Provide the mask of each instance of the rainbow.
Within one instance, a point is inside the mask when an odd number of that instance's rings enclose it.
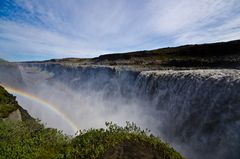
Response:
[[[38,97],[33,95],[34,94],[30,94],[19,89],[14,88],[1,83],[0,85],[6,89],[9,93],[12,93],[26,98],[41,105],[57,114],[60,117],[73,129],[73,131],[77,133],[77,132],[79,129],[77,125],[68,118],[70,117],[68,117],[55,106],[47,101]]]

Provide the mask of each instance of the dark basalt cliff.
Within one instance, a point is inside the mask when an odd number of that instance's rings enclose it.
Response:
[[[53,59],[48,61],[44,61],[44,63],[52,63],[66,65],[76,65],[91,66],[95,65],[100,66],[111,66],[137,70],[142,70],[177,69],[194,69],[209,68],[213,69],[232,68],[240,68],[240,40],[236,40],[234,41],[226,42],[209,44],[195,45],[187,45],[178,47],[157,49],[155,50],[151,50],[139,51],[127,53],[119,53],[102,55],[98,57],[90,59],[69,58],[61,59]],[[37,63],[43,63],[41,61]],[[37,62],[29,62],[31,63],[35,63]]]

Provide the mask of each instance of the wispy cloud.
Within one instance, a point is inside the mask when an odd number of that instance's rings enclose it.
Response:
[[[120,0],[116,1],[108,0],[91,0],[87,1],[81,0],[68,0],[67,2],[63,0],[44,0],[38,1],[30,0],[26,1],[22,0],[4,0],[0,13],[0,56],[16,60],[37,58],[51,58],[72,56],[79,57],[92,57],[103,53],[128,51],[157,48],[165,46],[172,46],[189,43],[197,43],[221,41],[236,39],[240,38],[240,3],[236,0],[201,0],[197,1],[189,0],[173,0],[169,1],[157,0],[144,0],[136,1]],[[19,59],[19,54],[24,55]]]

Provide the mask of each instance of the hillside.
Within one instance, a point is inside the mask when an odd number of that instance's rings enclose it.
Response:
[[[139,51],[127,53],[118,53],[102,55],[98,57],[89,59],[70,58],[60,59],[54,59],[46,61],[38,62],[37,63],[51,63],[69,65],[80,65],[87,66],[91,65],[102,66],[114,66],[133,69],[147,70],[166,69],[188,69],[211,68],[240,68],[240,40],[236,40],[234,41],[217,43],[196,45],[188,45],[176,47],[169,48],[165,48],[153,50],[149,50]],[[37,62],[27,62],[30,63],[35,63]]]
[[[106,122],[107,129],[93,129],[80,131],[78,136],[74,137],[64,135],[62,132],[55,129],[45,127],[37,121],[32,119],[29,114],[20,107],[17,103],[14,96],[10,94],[2,87],[0,87],[0,112],[1,116],[0,123],[0,150],[1,158],[27,158],[25,159],[32,158],[76,158],[87,159],[91,158],[112,159],[122,158],[131,159],[148,159],[152,158],[159,159],[165,158],[170,159],[183,159],[183,157],[167,144],[162,142],[159,138],[149,134],[149,130],[142,130],[133,123],[129,123],[124,127],[117,126],[116,124]],[[22,120],[8,120],[10,115],[17,110],[21,111]]]
[[[8,93],[4,88],[0,86],[0,120],[3,119],[8,119],[14,121],[23,121],[31,119],[32,120],[33,118],[28,114],[26,110],[25,110],[20,106],[18,104],[16,100],[16,97]]]

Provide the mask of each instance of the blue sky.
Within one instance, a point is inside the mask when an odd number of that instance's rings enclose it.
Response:
[[[11,61],[32,60],[41,60],[53,58],[74,57],[94,57],[101,54],[119,52],[125,52],[137,50],[146,50],[164,47],[196,43],[204,43],[226,41],[240,39],[240,5],[239,0],[0,0],[0,57]]]

